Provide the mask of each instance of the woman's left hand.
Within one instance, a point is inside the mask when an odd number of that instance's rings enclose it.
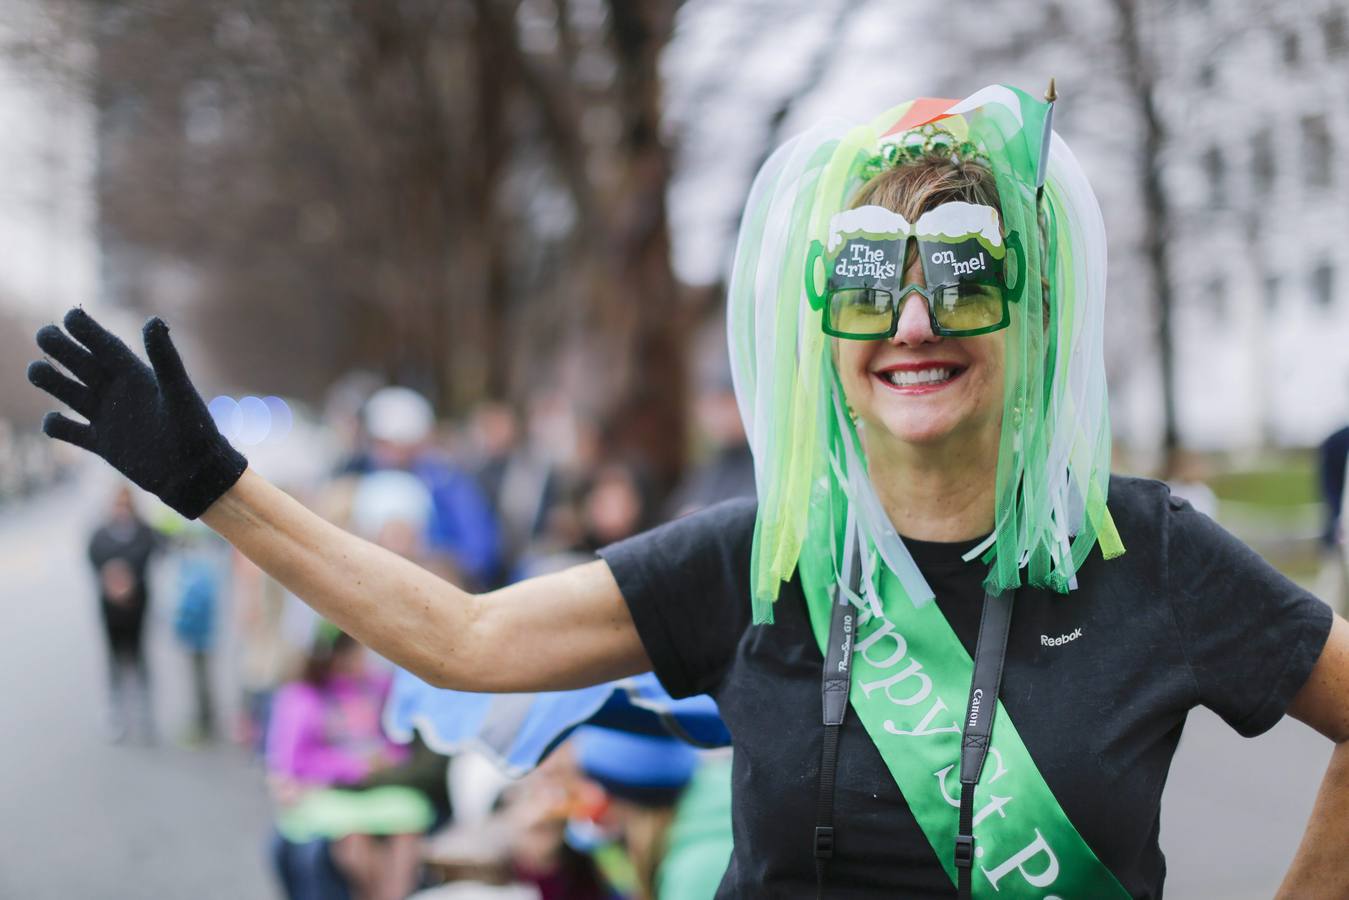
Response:
[[[1289,707],[1289,713],[1335,741],[1336,745],[1320,788],[1306,832],[1277,896],[1284,899],[1349,896],[1349,623],[1336,615],[1324,649],[1310,676]]]
[[[74,444],[100,456],[142,489],[154,494],[186,518],[197,518],[239,479],[248,463],[219,432],[207,407],[189,379],[163,320],[152,317],[143,328],[143,341],[150,365],[81,309],[72,309],[63,320],[69,334],[50,324],[36,333],[37,345],[70,372],[65,375],[44,359],[28,366],[28,380],[88,420],[84,424],[52,411],[42,422],[46,435]]]

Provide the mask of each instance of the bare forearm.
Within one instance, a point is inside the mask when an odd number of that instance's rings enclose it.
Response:
[[[477,598],[394,554],[332,525],[249,469],[231,489],[207,510],[201,519],[255,563],[324,616],[377,652],[430,682],[440,684],[456,680],[451,670],[455,661],[472,664],[468,656]]]
[[[88,419],[87,425],[51,412],[43,423],[45,433],[95,453],[187,518],[199,517],[265,571],[358,640],[431,683],[471,691],[531,691],[575,687],[642,671],[650,665],[616,580],[604,561],[581,565],[481,597],[470,594],[403,559],[330,525],[246,467],[246,461],[219,433],[205,403],[193,387],[162,320],[152,318],[142,331],[150,366],[82,310],[74,308],[63,319],[70,334],[50,325],[39,331],[36,342],[70,373],[66,375],[44,360],[29,366],[29,380]]]
[[[1308,826],[1293,862],[1281,886],[1278,896],[1284,898],[1341,897],[1349,890],[1349,741],[1337,744],[1319,790]]]

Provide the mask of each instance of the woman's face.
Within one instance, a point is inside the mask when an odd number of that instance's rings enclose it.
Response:
[[[897,332],[891,339],[870,341],[835,339],[835,360],[850,409],[866,427],[869,453],[877,441],[890,440],[917,448],[949,447],[957,453],[961,443],[973,448],[996,445],[1003,410],[1004,332],[962,338],[941,337],[932,333],[925,298],[912,292],[902,302]],[[906,269],[904,283],[924,283],[921,266],[915,254]]]

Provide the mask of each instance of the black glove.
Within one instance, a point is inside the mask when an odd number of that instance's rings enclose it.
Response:
[[[159,317],[149,319],[143,329],[143,340],[152,368],[78,307],[65,315],[64,325],[77,342],[54,325],[45,326],[36,333],[37,345],[76,377],[67,377],[46,361],[32,362],[27,371],[28,379],[87,419],[89,424],[80,424],[58,413],[48,413],[43,422],[43,432],[96,453],[140,487],[155,494],[184,517],[195,519],[238,480],[248,463],[219,432],[202,399],[192,385],[169,336],[169,328]]]

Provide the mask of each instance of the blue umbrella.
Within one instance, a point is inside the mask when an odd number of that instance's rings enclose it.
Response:
[[[409,741],[417,729],[428,746],[447,755],[469,748],[482,752],[513,777],[531,770],[578,726],[588,724],[639,734],[674,735],[700,747],[729,746],[730,736],[713,700],[705,694],[680,700],[671,699],[651,673],[578,690],[529,694],[477,694],[434,688],[407,672],[398,671],[384,714],[384,729],[394,740]]]

